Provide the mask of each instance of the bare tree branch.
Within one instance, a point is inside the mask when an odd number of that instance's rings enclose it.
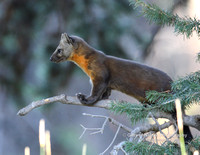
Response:
[[[183,122],[184,124],[195,128],[199,130],[200,130],[200,115],[196,115],[192,116],[184,115],[183,118]]]
[[[70,104],[74,105],[87,106],[82,104],[81,104],[77,98],[75,97],[69,96],[63,94],[56,96],[52,97],[37,101],[35,101],[31,103],[27,106],[18,111],[17,115],[22,116],[26,115],[28,113],[34,109],[36,108],[47,104],[59,102],[63,104]],[[113,101],[110,100],[102,100],[93,105],[93,107],[96,107],[108,109],[110,106],[110,104],[109,103]]]
[[[195,115],[191,116],[187,115],[183,115],[183,121],[184,125],[190,126],[195,128],[200,131],[200,115]],[[153,113],[153,116],[156,118],[166,118],[173,122],[175,122],[175,121],[170,113],[162,112],[156,112],[158,113]]]
[[[17,114],[18,115],[23,116],[30,112],[31,111],[36,108],[47,104],[54,103],[58,102],[64,104],[78,105],[83,106],[87,106],[82,104],[81,104],[77,98],[76,97],[68,96],[67,96],[63,94],[56,96],[52,97],[37,101],[35,101],[31,103],[27,106],[21,109]],[[192,116],[184,115],[183,118],[184,125],[187,125],[195,128],[199,130],[200,130],[200,115],[196,115]],[[106,99],[108,100],[103,100],[99,101],[91,107],[97,107],[107,109],[109,109],[111,105],[110,103],[115,102],[112,100],[110,100]],[[151,114],[156,118],[166,118],[170,120],[170,124],[171,123],[176,121],[172,118],[171,114],[164,112],[157,112]],[[140,128],[143,130],[141,131],[154,131],[149,128],[155,129],[153,125],[150,125],[151,127],[144,129]],[[167,124],[163,125],[163,126],[167,125],[165,126],[169,125],[169,123],[168,121]],[[112,123],[112,122],[110,119],[109,121]],[[143,133],[145,133],[144,132],[140,132]],[[159,132],[159,129],[158,130]]]
[[[140,133],[146,133],[152,131],[157,132],[166,128],[167,128],[173,124],[173,122],[169,121],[164,123],[163,124],[158,126],[157,124],[152,124],[154,125],[150,124],[146,124],[145,126],[143,126],[138,127],[132,131],[130,137],[134,136]]]

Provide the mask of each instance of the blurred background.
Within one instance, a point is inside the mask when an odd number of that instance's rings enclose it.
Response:
[[[38,130],[39,120],[44,117],[46,124],[46,128],[51,131],[52,154],[63,155],[77,155],[81,154],[82,144],[87,143],[88,148],[87,155],[97,154],[104,151],[110,143],[116,131],[116,127],[110,124],[107,125],[103,135],[89,135],[87,132],[80,141],[79,138],[82,132],[81,123],[86,127],[101,127],[104,120],[100,119],[90,118],[81,114],[84,113],[98,114],[110,116],[125,124],[129,122],[125,116],[116,116],[106,110],[95,108],[56,104],[48,105],[34,110],[27,115],[22,117],[16,115],[19,109],[34,101],[61,94],[66,94],[72,96],[79,92],[89,94],[91,88],[89,82],[89,78],[74,64],[70,62],[55,64],[49,61],[50,56],[56,48],[60,39],[61,33],[66,32],[70,35],[77,35],[85,39],[89,44],[95,48],[103,51],[107,54],[137,61],[160,69],[166,72],[174,79],[198,70],[200,66],[196,61],[196,54],[200,49],[200,43],[198,38],[195,33],[189,40],[183,36],[175,34],[173,27],[160,27],[154,24],[150,24],[138,13],[139,9],[135,10],[130,5],[128,0],[100,0],[61,0],[57,1],[39,0],[1,0],[0,3],[0,154],[5,154],[14,155],[23,154],[25,146],[29,146],[31,150],[31,154],[39,154]],[[183,17],[187,16],[200,18],[200,4],[199,0],[149,0],[148,2],[155,3],[165,10],[172,10],[179,15]],[[113,91],[110,98],[137,102],[132,98],[115,91]],[[114,143],[116,144],[125,139],[125,135],[122,131]],[[193,108],[189,113],[197,114],[199,109]],[[197,130],[193,130],[194,135],[198,134]]]

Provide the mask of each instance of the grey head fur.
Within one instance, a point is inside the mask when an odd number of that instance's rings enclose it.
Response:
[[[64,33],[61,35],[61,39],[60,42],[58,46],[52,55],[51,54],[50,61],[58,63],[61,62],[66,61],[70,56],[72,52],[78,48],[78,46],[74,39],[71,37],[66,34],[68,33]]]

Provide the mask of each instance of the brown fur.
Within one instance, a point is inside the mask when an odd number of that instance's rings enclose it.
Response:
[[[66,60],[75,62],[90,78],[92,82],[93,86],[90,97],[87,97],[82,94],[78,94],[77,96],[81,103],[91,105],[98,101],[98,100],[108,98],[112,89],[117,90],[134,97],[141,102],[147,102],[145,96],[145,92],[151,90],[162,91],[166,91],[170,90],[170,84],[172,80],[167,74],[159,70],[136,62],[129,60],[121,59],[116,57],[105,55],[104,53],[97,50],[88,45],[84,40],[79,37],[73,36],[70,37],[66,34],[62,34],[61,40],[59,45],[55,52],[51,55],[51,61],[57,62],[61,62]],[[58,55],[59,50],[63,51]]]

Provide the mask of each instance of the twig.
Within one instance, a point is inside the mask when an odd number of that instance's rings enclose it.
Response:
[[[87,128],[80,124],[83,129],[83,131],[80,137],[78,138],[81,139],[83,135],[84,135],[86,131],[95,131],[89,134],[92,135],[99,133],[103,134],[104,129],[106,124],[108,121],[108,117],[107,116],[99,115],[95,115],[84,113],[83,114],[83,115],[92,117],[105,118],[105,120],[101,128]]]
[[[78,138],[81,139],[84,134],[87,130],[90,131],[95,131],[97,132],[93,132],[89,135],[91,135],[99,133],[100,130],[103,130],[100,128],[88,128],[84,127],[81,123],[80,125],[83,129],[83,131],[80,137]]]
[[[80,125],[83,129],[83,131],[79,138],[80,140],[82,137],[85,133],[87,129],[81,124]]]
[[[104,133],[103,132],[105,128],[105,126],[108,121],[112,123],[114,125],[118,126],[118,128],[112,141],[106,149],[101,153],[99,154],[102,155],[113,145],[113,144],[119,132],[120,128],[124,129],[125,131],[130,132],[133,130],[115,120],[109,117],[101,115],[96,115],[85,113],[83,113],[83,115],[92,117],[103,118],[105,119],[104,123],[103,123],[101,128],[87,128],[82,125],[81,126],[83,129],[83,131],[79,139],[82,138],[82,137],[88,129],[90,131],[96,131],[90,134]],[[121,150],[123,151],[125,150],[122,150],[123,148]]]
[[[170,139],[176,135],[178,131],[178,127],[176,123],[174,124],[176,128],[175,131],[168,139]]]
[[[165,138],[169,143],[169,140],[162,130],[161,131],[160,125],[153,115],[152,115],[151,111],[150,114],[152,118],[155,122],[158,127],[159,131]]]
[[[158,144],[158,137],[156,132],[155,134],[156,144]]]
[[[124,154],[125,155],[129,155],[127,153],[123,148],[124,144],[125,146],[126,141],[123,141],[113,147],[113,149],[110,153],[110,155],[117,155],[120,149]]]
[[[157,134],[154,132],[151,134],[151,137],[150,142],[159,144],[157,143],[157,139],[156,138],[156,142],[155,143],[155,138],[154,137],[156,136],[153,136]],[[155,137],[157,138],[157,136]],[[147,137],[148,137],[148,136],[147,135]]]
[[[101,153],[99,154],[102,155],[106,153],[104,152],[108,152],[107,151],[113,144],[120,130],[121,126],[122,125],[119,125],[114,137],[112,141],[108,147]]]
[[[117,121],[112,118],[108,117],[110,118],[108,119],[111,124],[112,122],[112,124],[117,126],[121,126],[121,128],[130,133],[132,132],[130,131],[134,130],[124,125]]]

